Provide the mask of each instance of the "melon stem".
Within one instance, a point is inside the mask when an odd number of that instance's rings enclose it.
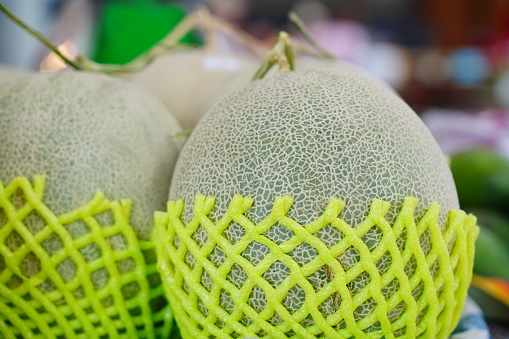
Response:
[[[249,34],[231,24],[224,20],[218,17],[213,16],[212,19],[213,25],[220,31],[221,31],[232,39],[235,40],[246,47],[252,51],[257,55],[261,57],[265,56],[269,50],[267,46]]]
[[[292,11],[288,15],[289,20],[294,26],[297,30],[304,38],[317,52],[319,57],[325,59],[336,59],[336,57],[332,54],[319,45],[313,37],[310,31],[301,19],[297,15],[296,13]]]
[[[195,128],[191,128],[191,129],[182,130],[177,132],[172,135],[173,138],[179,138],[183,137],[188,138],[186,137],[190,136],[194,129]]]
[[[59,49],[50,41],[46,38],[40,33],[34,29],[30,27],[24,22],[7,9],[4,5],[0,3],[0,11],[2,12],[19,26],[47,47],[53,52],[57,55],[68,65],[77,70],[82,70],[83,68],[77,63],[71,60],[61,53]]]
[[[265,55],[268,49],[253,37],[220,19],[210,15],[209,11],[205,8],[201,8],[190,14],[180,21],[175,28],[149,50],[129,63],[121,65],[115,64],[103,64],[95,62],[83,55],[79,55],[73,60],[68,58],[50,41],[41,34],[29,26],[16,16],[2,4],[0,2],[0,11],[47,47],[64,61],[68,65],[76,70],[92,71],[116,75],[140,71],[161,55],[172,49],[179,48],[189,48],[191,46],[179,45],[179,41],[187,34],[197,26],[204,26],[210,39],[212,39],[210,32],[217,30],[222,31],[230,37],[241,43],[258,55]]]
[[[204,32],[205,42],[204,49],[206,53],[212,53],[216,52],[217,48],[216,49],[217,43],[217,32],[211,16],[210,11],[205,7],[200,8],[203,12],[201,23],[202,28]]]
[[[242,44],[252,50],[256,54],[261,56],[267,54],[267,48],[253,37],[218,18],[210,14],[206,7],[202,7],[187,16],[177,24],[178,25],[149,50],[129,63],[123,65],[107,64],[103,64],[97,63],[83,56],[77,56],[77,63],[82,66],[83,69],[113,74],[117,74],[137,72],[142,70],[158,57],[170,50],[178,48],[193,48],[188,45],[179,45],[180,40],[193,29],[200,27],[205,31],[208,40],[215,40],[215,31],[222,31],[231,38]],[[210,49],[209,47],[212,43],[207,42],[205,49]]]
[[[293,50],[291,44],[291,40],[289,36],[286,32],[280,32],[278,36],[277,42],[271,51],[267,54],[263,60],[261,65],[255,74],[252,80],[257,80],[262,78],[266,75],[273,65],[277,63],[279,67],[279,73],[285,73],[294,70],[294,56]]]
[[[161,40],[150,49],[130,62],[124,65],[110,64],[105,64],[97,63],[83,56],[77,57],[78,63],[88,70],[94,71],[98,71],[103,73],[116,74],[128,73],[140,71],[161,55],[172,49],[179,48],[192,48],[189,46],[179,46],[179,41],[202,21],[205,15],[202,8],[187,16],[177,24],[177,26],[173,29]]]

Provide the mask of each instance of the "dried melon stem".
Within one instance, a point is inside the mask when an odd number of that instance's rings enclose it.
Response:
[[[298,17],[296,13],[292,11],[288,15],[290,22],[294,25],[297,30],[304,38],[317,52],[319,58],[326,59],[331,59],[333,60],[337,58],[332,54],[319,45],[313,37],[311,33],[302,20]],[[304,48],[301,46],[297,46],[301,49]],[[309,51],[306,52],[310,53]]]
[[[4,13],[8,17],[18,25],[25,30],[30,34],[36,38],[53,52],[59,56],[65,63],[77,70],[84,69],[77,63],[69,59],[63,55],[53,43],[52,43],[41,34],[29,26],[17,17],[2,4],[0,2],[0,11]]]
[[[294,43],[286,32],[282,31],[279,35],[276,43],[273,48],[265,57],[252,80],[257,80],[262,78],[266,75],[273,65],[277,63],[279,68],[279,73],[285,73],[294,70],[294,53],[292,45],[293,43],[296,49],[315,55],[320,58],[325,59],[335,59],[335,56],[330,53],[320,46],[312,36],[309,30],[301,19],[294,12],[290,12],[288,16],[290,21],[304,38],[316,51],[312,51],[298,43]]]
[[[268,49],[259,41],[250,35],[233,26],[216,16],[212,16],[206,8],[201,8],[188,15],[172,30],[159,42],[146,52],[129,63],[122,65],[97,63],[80,54],[73,60],[71,60],[61,53],[56,46],[41,34],[29,26],[17,17],[3,5],[0,3],[0,11],[2,12],[22,28],[46,46],[57,55],[68,65],[77,70],[93,71],[98,72],[118,75],[142,70],[158,57],[170,50],[178,48],[192,48],[191,46],[179,45],[179,41],[187,34],[197,27],[201,27],[205,31],[207,38],[207,46],[213,45],[214,36],[216,32],[222,32],[234,40],[244,45],[256,54],[261,56],[265,55]]]

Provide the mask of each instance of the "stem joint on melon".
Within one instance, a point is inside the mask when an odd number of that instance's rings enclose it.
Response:
[[[277,63],[279,68],[279,73],[284,73],[295,70],[294,63],[294,55],[293,50],[291,44],[291,40],[288,34],[284,31],[279,33],[277,43],[273,48],[265,57],[260,67],[253,78],[253,80],[257,80],[263,78],[271,68],[275,64]]]

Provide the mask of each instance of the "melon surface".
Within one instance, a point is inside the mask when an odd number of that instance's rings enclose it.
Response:
[[[168,187],[179,148],[173,135],[181,128],[176,120],[160,102],[127,82],[97,73],[75,72],[31,74],[0,87],[0,181],[5,185],[12,182],[2,193],[2,207],[0,211],[0,231],[3,235],[0,262],[2,303],[23,319],[17,321],[6,312],[0,315],[4,332],[11,336],[19,332],[27,338],[34,333],[73,337],[70,333],[91,337],[116,336],[120,333],[130,336],[150,337],[169,331],[172,319],[165,298],[157,287],[161,283],[154,266],[153,250],[149,241],[153,224],[153,212],[166,206]],[[36,313],[23,303],[9,302],[10,297],[29,300]],[[38,332],[39,322],[34,328],[33,323],[42,319],[49,324]],[[26,177],[37,178],[33,194]],[[17,185],[18,189],[12,193],[9,188]],[[103,198],[98,198],[98,190]]]
[[[206,112],[211,109],[224,98],[231,93],[241,88],[250,83],[258,68],[254,66],[244,68],[230,77],[219,86],[212,90],[203,101],[200,107],[201,111]],[[345,67],[343,62],[341,62],[335,59],[299,59],[295,64],[295,70],[300,71],[315,69],[328,69],[333,70],[337,68],[340,72]],[[266,78],[277,75],[277,70],[272,69],[264,76]],[[390,86],[380,81],[381,84],[385,85],[388,89],[393,90]],[[379,80],[373,77],[374,82]],[[365,76],[371,76],[366,73]]]
[[[226,83],[228,79],[245,68],[253,69],[253,74],[256,67],[253,60],[230,53],[223,53],[207,52],[203,50],[186,50],[168,53],[159,57],[145,69],[128,77],[129,81],[139,86],[159,99],[175,116],[184,129],[193,128],[210,107],[205,100],[215,91]],[[249,81],[251,74],[245,81]]]
[[[317,70],[297,71],[256,81],[231,94],[208,113],[196,128],[184,147],[177,163],[170,190],[169,200],[184,199],[189,210],[196,194],[213,195],[223,204],[214,213],[219,217],[225,212],[228,202],[234,194],[249,196],[257,200],[250,216],[256,222],[264,218],[275,197],[287,194],[294,196],[296,201],[290,215],[302,223],[307,223],[319,216],[326,202],[332,197],[339,197],[347,201],[344,218],[354,225],[362,221],[373,197],[395,203],[392,214],[396,214],[405,196],[414,196],[419,199],[422,211],[435,201],[446,210],[458,208],[458,200],[453,180],[443,155],[433,137],[419,118],[404,102],[382,84],[349,65],[339,62],[336,70]],[[445,212],[440,221],[445,223]]]
[[[149,239],[153,222],[152,212],[165,206],[171,176],[178,150],[171,137],[180,127],[177,121],[158,101],[126,82],[103,75],[79,72],[32,74],[1,88],[0,94],[0,176],[3,182],[9,182],[18,176],[31,177],[38,174],[47,175],[47,189],[43,200],[56,214],[65,213],[88,202],[97,190],[101,190],[110,200],[132,199],[132,225],[141,241]]]
[[[185,205],[181,220],[187,224],[192,218],[193,202],[197,194],[215,197],[215,204],[209,217],[214,222],[223,216],[235,194],[252,198],[254,203],[245,215],[256,224],[270,213],[276,196],[291,195],[294,201],[287,215],[302,225],[312,222],[321,215],[331,198],[341,198],[347,203],[340,217],[354,228],[366,218],[372,200],[376,198],[390,203],[391,207],[385,217],[392,223],[408,195],[419,200],[415,213],[417,221],[434,201],[442,207],[438,221],[444,229],[448,211],[459,207],[454,182],[442,152],[428,130],[412,109],[385,85],[346,63],[339,63],[332,69],[311,69],[273,76],[256,81],[232,93],[214,107],[196,127],[180,154],[170,188],[169,201],[183,199]],[[267,246],[253,241],[241,255],[255,265],[271,252]],[[294,313],[304,305],[305,292],[296,285],[283,300],[284,307]],[[289,275],[288,267],[277,261],[263,276],[275,288]],[[294,235],[288,228],[275,223],[264,235],[279,245]],[[305,264],[317,255],[316,249],[304,243],[289,254],[300,264]],[[336,228],[324,227],[317,235],[328,246],[332,246],[343,237]],[[307,278],[317,288],[322,288],[332,277],[325,266]],[[345,271],[359,262],[359,252],[353,247],[338,258]],[[227,279],[239,288],[247,281],[246,273],[237,264],[228,274]],[[255,288],[247,302],[260,313],[267,302],[262,290]],[[246,234],[243,228],[233,223],[222,233],[233,245]],[[354,295],[369,284],[369,275],[364,271],[348,285]],[[322,303],[320,312],[329,316],[338,309],[341,299],[333,298]],[[369,315],[376,305],[371,298],[355,311],[356,320]],[[381,231],[374,228],[362,239],[371,248],[375,248],[381,238]],[[208,257],[215,266],[224,262],[226,255],[217,246]],[[200,247],[207,242],[209,235],[200,226],[192,236]],[[225,310],[232,309],[234,301],[227,295],[221,295],[221,305]],[[380,271],[389,266],[391,258],[387,257],[377,264]],[[384,288],[385,297],[389,297],[399,288],[395,285]],[[409,262],[404,271],[411,277],[415,269],[415,262]],[[421,247],[430,249],[429,239],[425,234],[421,239]],[[203,273],[202,283],[208,290],[213,282]],[[403,306],[393,310],[392,318],[396,319],[405,310]],[[424,292],[418,287],[412,293],[416,299]],[[192,268],[194,258],[186,256],[186,263]],[[282,321],[275,315],[271,324],[278,324]],[[376,331],[380,327],[374,326],[368,331]]]
[[[27,74],[28,74],[28,72],[20,69],[10,67],[6,65],[2,64],[0,64],[0,85],[10,82],[14,80]]]

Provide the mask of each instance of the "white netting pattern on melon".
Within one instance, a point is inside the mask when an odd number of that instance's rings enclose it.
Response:
[[[341,197],[347,204],[342,218],[356,226],[365,216],[372,197],[392,202],[387,218],[395,217],[405,196],[414,196],[419,199],[418,214],[435,201],[447,210],[459,208],[454,182],[446,162],[437,144],[421,120],[405,103],[386,87],[347,65],[343,65],[334,70],[317,70],[297,71],[256,81],[231,94],[206,115],[193,132],[183,149],[176,166],[170,190],[169,200],[185,199],[186,205],[184,220],[189,221],[192,202],[197,193],[219,198],[211,217],[221,216],[226,210],[225,202],[235,194],[256,197],[256,204],[248,214],[255,221],[261,220],[267,213],[275,196],[289,194],[296,199],[289,214],[303,224],[315,219],[331,197]],[[442,212],[439,224],[445,224],[446,217]]]
[[[31,177],[40,174],[47,175],[48,186],[45,195],[45,203],[57,214],[64,213],[87,202],[98,188],[111,200],[124,199],[133,199],[132,225],[141,239],[148,240],[150,236],[152,215],[153,211],[162,209],[167,200],[168,188],[178,152],[170,136],[181,128],[167,110],[157,101],[136,88],[132,84],[100,74],[80,72],[31,74],[0,88],[0,158],[1,179],[8,182],[19,176]]]

